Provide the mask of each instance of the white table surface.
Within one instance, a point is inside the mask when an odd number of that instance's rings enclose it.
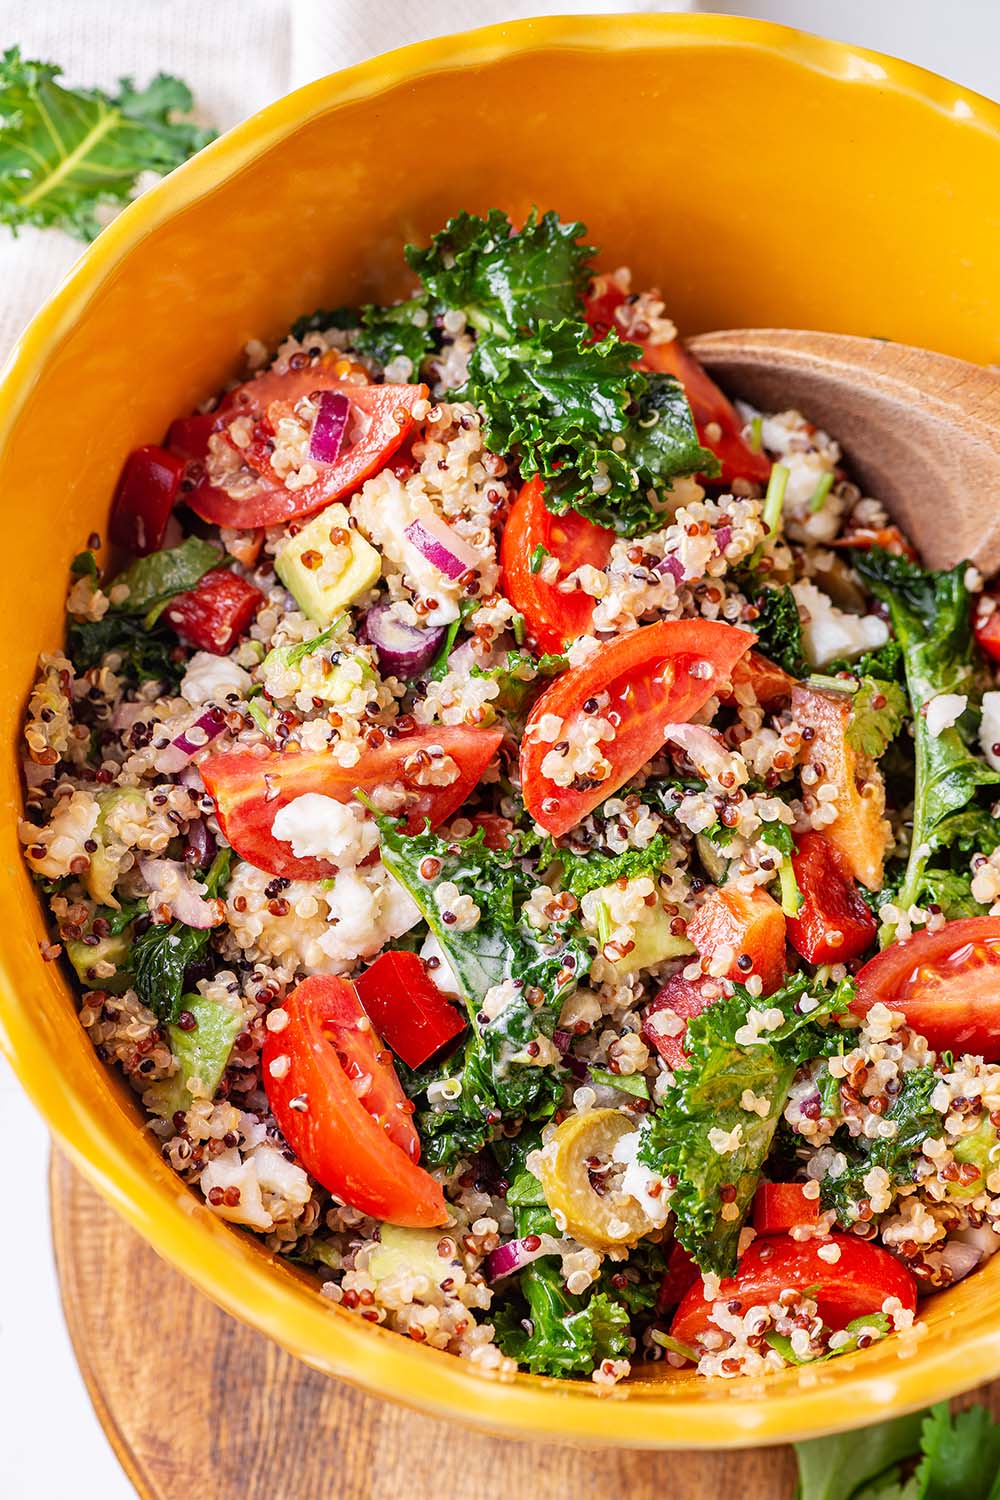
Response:
[[[26,1100],[5,1062],[0,1058],[0,1136],[6,1156],[6,1220],[0,1250],[0,1496],[4,1500],[128,1500],[135,1494],[119,1467],[94,1416],[72,1354],[59,1303],[50,1243],[47,1192],[48,1139],[44,1126]],[[699,9],[761,16],[909,58],[993,97],[1000,96],[1000,5],[994,0],[954,0],[946,8],[937,0],[775,0],[755,5],[716,0],[706,4],[662,3],[650,9]],[[30,55],[37,55],[38,37],[57,34],[71,0],[34,0],[28,21],[24,4],[0,0],[0,45],[22,42]],[[532,6],[465,0],[458,24],[471,25],[514,13],[530,13]],[[406,8],[409,31],[443,29],[447,23],[422,27],[426,15],[434,23],[440,6]],[[168,8],[157,0],[136,0],[137,29]],[[132,64],[139,74],[163,67],[162,55],[152,49],[147,61]],[[536,10],[569,11],[605,8],[598,5],[546,4],[539,0]],[[74,56],[51,46],[40,55],[53,57],[71,71]],[[214,9],[240,9],[239,0],[209,0]],[[386,48],[407,37],[385,35]]]

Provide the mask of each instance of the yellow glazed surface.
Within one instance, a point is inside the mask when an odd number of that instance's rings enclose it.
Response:
[[[114,478],[129,447],[158,439],[170,419],[210,393],[233,372],[248,337],[276,338],[304,309],[399,291],[400,242],[427,235],[458,209],[551,207],[587,222],[608,266],[631,263],[638,284],[659,283],[681,328],[791,325],[881,335],[986,362],[1000,358],[1000,194],[1000,107],[902,63],[760,23],[704,15],[554,19],[504,26],[409,48],[316,83],[247,121],[134,205],[101,236],[20,341],[0,389],[0,484],[9,604],[3,630],[0,1043],[71,1158],[155,1247],[224,1307],[318,1368],[432,1413],[524,1435],[628,1446],[734,1446],[781,1441],[855,1425],[936,1399],[1000,1374],[1000,1259],[932,1304],[924,1337],[908,1347],[895,1340],[813,1371],[806,1386],[793,1372],[758,1383],[641,1378],[601,1399],[590,1385],[523,1377],[503,1385],[475,1375],[466,1365],[332,1309],[297,1272],[212,1216],[162,1163],[127,1093],[93,1055],[59,966],[40,962],[41,912],[16,844],[20,718],[38,650],[60,642],[66,565],[91,530],[103,530]]]

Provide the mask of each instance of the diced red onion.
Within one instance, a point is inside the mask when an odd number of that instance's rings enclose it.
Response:
[[[590,1070],[586,1060],[570,1053],[565,1056],[565,1063],[567,1068],[577,1081],[583,1082],[590,1078]]]
[[[669,554],[657,565],[657,571],[669,574],[677,582],[681,582],[684,577],[684,567],[677,555]]]
[[[157,770],[169,775],[178,773],[188,765],[194,755],[200,751],[226,728],[224,717],[216,707],[204,711],[195,722],[172,740],[170,745],[157,755]],[[191,734],[196,728],[204,732],[205,739],[191,739]]]
[[[519,1271],[536,1259],[555,1252],[558,1244],[550,1235],[533,1235],[520,1239],[508,1241],[489,1254],[484,1267],[487,1282],[493,1282]]]
[[[409,680],[419,675],[433,659],[445,638],[446,626],[420,627],[404,623],[397,618],[392,605],[383,602],[368,609],[358,633],[358,639],[374,647],[382,674]]]
[[[956,1239],[949,1239],[940,1250],[941,1262],[951,1270],[953,1283],[960,1280],[976,1269],[983,1259],[983,1251],[976,1246]]]
[[[342,448],[350,410],[350,403],[344,392],[325,390],[319,393],[318,409],[310,439],[309,456],[321,462],[334,463],[338,458]]]
[[[175,919],[193,928],[206,929],[218,925],[220,907],[213,902],[206,901],[196,887],[194,879],[182,863],[178,861],[144,857],[139,860],[139,869],[151,892],[151,905],[166,905]]]
[[[184,852],[184,861],[188,865],[202,870],[210,863],[216,848],[215,841],[204,820],[199,818],[190,823],[187,828]]]
[[[474,549],[449,526],[436,516],[427,515],[406,525],[403,535],[440,573],[452,580],[477,567],[480,559]]]
[[[715,532],[715,539],[716,545],[720,553],[724,552],[731,542],[732,538],[732,527],[728,525],[724,525],[717,528]]]
[[[568,1051],[572,1041],[572,1034],[566,1031],[557,1029],[553,1034],[552,1039],[554,1045],[561,1055],[565,1056]]]
[[[950,1238],[949,1243],[956,1241],[970,1245],[978,1250],[982,1258],[987,1259],[993,1256],[1000,1248],[1000,1235],[986,1224],[976,1226],[969,1226],[958,1230]]]

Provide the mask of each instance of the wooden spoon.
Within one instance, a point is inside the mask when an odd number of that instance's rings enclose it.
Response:
[[[791,329],[750,329],[706,333],[689,340],[692,351],[731,396],[740,397],[769,412],[794,407],[840,442],[853,476],[868,494],[881,500],[929,566],[942,569],[968,558],[988,577],[1000,569],[1000,370],[878,339]]]

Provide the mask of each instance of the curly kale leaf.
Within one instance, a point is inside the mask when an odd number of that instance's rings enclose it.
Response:
[[[175,691],[185,670],[184,654],[178,647],[176,638],[161,624],[147,631],[141,620],[109,612],[100,620],[67,620],[67,651],[78,673],[98,667],[108,653],[114,652],[122,659],[117,673],[133,685],[156,680]]]
[[[559,1262],[545,1256],[529,1264],[510,1287],[507,1298],[494,1313],[497,1341],[503,1352],[533,1373],[557,1376],[588,1374],[606,1358],[616,1358],[626,1352],[629,1335],[629,1309],[625,1299],[610,1285],[576,1296],[566,1291]],[[523,1163],[530,1147],[539,1143],[534,1133],[519,1140],[513,1154],[513,1173],[507,1195],[508,1206],[512,1209],[516,1235],[558,1233],[539,1182]]]
[[[499,689],[498,696],[492,700],[493,704],[509,714],[518,715],[523,713],[531,699],[546,682],[566,669],[569,659],[562,655],[545,653],[537,658],[527,650],[510,650],[503,664],[488,668],[482,668],[474,664],[470,670],[470,676],[496,682]]]
[[[152,924],[133,942],[128,965],[133,975],[136,992],[161,1023],[175,1023],[183,1008],[182,999],[186,989],[185,978],[187,971],[207,955],[211,936],[211,929],[194,929],[179,921],[166,924]],[[218,896],[228,883],[233,852],[227,848],[218,852],[205,878],[207,898]]]
[[[540,323],[579,317],[581,300],[590,278],[589,262],[596,249],[578,242],[585,231],[583,223],[561,223],[553,211],[538,218],[533,210],[520,230],[516,232],[506,214],[494,208],[483,218],[463,212],[452,218],[426,249],[407,245],[405,257],[429,294],[445,307],[464,310],[470,323],[479,331],[507,335],[535,327]]]
[[[888,605],[895,636],[901,648],[914,723],[915,775],[913,823],[909,857],[895,902],[905,910],[923,899],[925,873],[934,852],[950,848],[961,826],[957,817],[968,811],[981,787],[1000,783],[1000,775],[969,748],[965,719],[932,734],[923,710],[939,694],[959,694],[974,704],[978,695],[972,656],[971,600],[965,580],[966,563],[946,572],[928,572],[906,559],[876,548],[854,556],[854,566],[878,599]]]
[[[457,1153],[478,1149],[502,1120],[549,1115],[562,1091],[561,1076],[550,1067],[537,1065],[533,1057],[550,1043],[563,1002],[589,966],[589,949],[578,927],[540,934],[523,918],[522,909],[535,883],[511,857],[486,848],[482,833],[451,845],[430,832],[406,837],[389,817],[377,816],[384,864],[412,896],[456,975],[470,1018],[470,1034],[464,1050],[450,1058],[443,1075],[460,1079],[461,1092],[447,1107],[429,1107],[418,1117],[427,1162],[452,1161]],[[474,926],[464,931],[445,921],[435,893],[448,881],[473,900],[481,913]],[[513,995],[494,1017],[488,1017],[481,1008],[488,991],[513,980]],[[412,1094],[424,1093],[431,1078],[419,1074],[411,1084]],[[436,874],[428,879],[420,871],[428,860],[436,862]]]
[[[116,95],[96,89],[69,90],[57,82],[62,70],[55,64],[23,59],[18,47],[9,48],[0,59],[0,221],[14,228],[24,225],[60,228],[80,239],[92,240],[100,230],[99,207],[127,203],[142,172],[168,173],[211,140],[215,132],[175,118],[191,111],[193,100],[188,87],[175,77],[159,73],[145,90],[137,90],[129,78],[120,79]]]
[[[892,1190],[913,1180],[915,1166],[924,1141],[940,1129],[942,1116],[931,1105],[931,1097],[939,1080],[931,1067],[922,1067],[905,1072],[902,1086],[884,1118],[897,1126],[897,1133],[889,1138],[879,1137],[873,1140],[858,1136],[838,1143],[838,1148],[847,1160],[846,1170],[838,1177],[826,1177],[821,1184],[821,1196],[824,1209],[835,1209],[840,1223],[848,1226],[858,1217],[857,1206],[861,1199],[869,1197],[862,1180],[874,1167],[882,1167],[888,1174]]]
[[[549,838],[540,856],[539,862],[543,867],[555,859],[562,865],[562,888],[580,899],[590,891],[606,886],[620,879],[632,879],[645,875],[656,875],[672,860],[674,843],[668,835],[657,834],[644,849],[628,849],[619,855],[609,856],[590,851],[584,855],[576,855],[569,850],[558,846]]]
[[[804,656],[802,625],[797,604],[790,586],[765,586],[753,600],[759,614],[753,625],[758,637],[758,649],[766,656],[777,663],[793,677],[802,678],[808,674],[809,669]]]
[[[584,226],[560,223],[555,214],[531,215],[518,232],[505,214],[493,209],[484,218],[462,213],[448,223],[425,250],[409,245],[406,256],[434,304],[463,311],[476,338],[465,384],[456,394],[481,406],[488,444],[498,452],[517,451],[523,476],[543,475],[549,505],[558,512],[573,507],[599,523],[630,535],[659,524],[647,491],[663,488],[676,474],[719,472],[715,457],[700,446],[684,390],[671,376],[642,374],[632,367],[642,351],[612,333],[597,343],[583,316],[582,295],[588,281],[591,247],[578,244]]]
[[[831,990],[820,989],[806,975],[797,975],[785,988],[765,999],[754,999],[742,986],[688,1022],[685,1043],[689,1059],[687,1070],[678,1070],[658,1109],[644,1126],[639,1158],[662,1176],[677,1178],[670,1205],[676,1217],[675,1236],[703,1270],[729,1276],[735,1268],[740,1230],[752,1200],[796,1071],[803,1062],[826,1054],[838,1045],[838,1031],[819,1024],[844,1012],[854,987],[847,979]],[[751,1040],[753,1015],[769,1010],[781,1011],[782,1023]],[[752,1101],[766,1101],[766,1114],[757,1113]]]

